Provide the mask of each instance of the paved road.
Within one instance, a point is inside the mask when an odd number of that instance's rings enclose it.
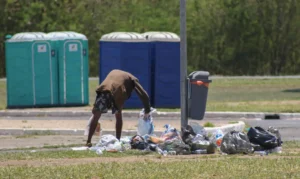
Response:
[[[282,135],[283,140],[300,140],[300,120],[271,120],[249,119],[240,119],[240,121],[243,121],[253,127],[256,126],[260,126],[266,129],[270,126],[273,126],[279,129],[279,130]],[[88,119],[80,117],[66,118],[42,117],[30,118],[25,118],[15,117],[11,118],[1,118],[4,120],[8,120],[29,121],[21,125],[35,125],[29,122],[35,120],[41,121],[42,120],[53,122],[62,120],[62,121],[67,119],[71,127],[73,123],[81,123],[77,125],[82,126],[86,124],[87,120]],[[172,118],[164,118],[163,117],[154,119],[154,124],[156,124],[156,129],[163,130],[163,125],[168,123],[177,128],[180,129],[180,119]],[[205,119],[198,122],[202,125],[207,122],[212,122],[217,126],[221,126],[229,123],[232,121],[238,121],[236,120],[221,118],[216,119]],[[137,124],[137,119],[133,118],[123,118],[124,122],[124,128],[136,128]],[[108,128],[113,129],[115,124],[114,119],[103,116],[102,115],[101,119],[103,126],[107,126]],[[2,123],[3,127],[6,125]],[[57,125],[62,125],[62,123]],[[11,122],[14,123],[14,121]],[[1,124],[0,127],[1,129]]]

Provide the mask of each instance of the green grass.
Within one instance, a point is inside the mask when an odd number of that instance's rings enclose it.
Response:
[[[223,159],[217,160],[198,160],[188,161],[184,160],[175,162],[161,163],[147,161],[143,161],[136,163],[119,163],[115,162],[111,163],[100,163],[70,166],[36,167],[10,167],[0,168],[0,177],[4,179],[7,178],[82,178],[154,178],[152,179],[161,178],[188,178],[192,179],[199,178],[255,178],[253,179],[262,178],[300,178],[299,164],[300,160],[296,158],[274,159],[257,158],[253,159],[220,157]]]
[[[267,156],[260,156],[251,154],[247,155],[214,155],[182,156],[177,156],[161,157],[153,153],[147,153],[133,150],[122,153],[113,153],[105,152],[99,157],[95,152],[87,151],[68,151],[40,152],[32,153],[28,152],[22,153],[0,153],[0,162],[11,161],[36,161],[35,167],[27,165],[17,166],[12,165],[8,166],[0,166],[0,178],[92,178],[182,178],[266,178],[300,178],[300,159],[299,141],[284,142],[283,154],[270,154]],[[55,159],[60,160],[64,160],[76,159],[93,158],[97,159],[92,163],[62,164],[50,164]],[[118,160],[108,161],[109,158],[119,158]],[[129,160],[132,155],[138,160]],[[107,162],[100,162],[105,159]]]
[[[209,88],[206,111],[230,111],[253,112],[300,112],[300,79],[285,78],[283,79],[230,79],[214,79],[210,85]],[[0,80],[0,108],[4,109],[6,106],[6,83]],[[89,84],[89,94],[90,104],[94,103],[95,95],[95,90],[98,85],[98,80],[92,80]],[[157,109],[160,111],[181,111],[178,109]],[[128,110],[141,110],[139,109],[125,109]]]
[[[0,110],[3,109],[7,108],[6,107],[6,82],[2,81],[0,81]]]
[[[203,127],[215,127],[215,125],[214,124],[210,122],[205,122],[207,123],[204,123]]]
[[[19,152],[4,152],[0,153],[0,162],[6,161],[9,160],[35,160],[40,159],[38,160],[51,159],[59,159],[78,158],[82,158],[99,157],[99,154],[98,156],[95,151],[89,151],[91,150],[83,151],[63,150],[58,150],[56,151],[41,151],[33,152],[29,151]],[[136,156],[142,156],[149,155],[158,157],[159,155],[153,152],[142,151],[136,150],[127,150],[129,151],[114,153],[104,151],[102,155],[100,157],[121,157]]]

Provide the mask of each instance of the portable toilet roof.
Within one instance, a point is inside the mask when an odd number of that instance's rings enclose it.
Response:
[[[147,40],[154,41],[173,41],[178,42],[180,41],[180,37],[176,34],[171,32],[165,32],[153,31],[149,31],[151,32],[147,32],[142,34]]]
[[[26,41],[43,40],[48,40],[48,38],[47,34],[46,34],[42,32],[21,32],[23,33],[18,33],[14,35],[9,39],[8,38],[7,42],[22,42]]]
[[[76,32],[70,31],[58,31],[54,32],[51,32],[47,34],[48,37],[52,39],[50,40],[61,40],[72,39],[76,39],[87,40],[87,37],[84,35]]]
[[[113,33],[106,34],[101,37],[100,41],[122,41],[120,42],[125,41],[144,41],[146,40],[145,37],[138,33],[134,32],[111,32]]]

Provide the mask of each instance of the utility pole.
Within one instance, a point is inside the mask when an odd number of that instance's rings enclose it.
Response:
[[[180,0],[180,82],[181,106],[181,127],[186,127],[188,123],[188,119],[187,115],[188,111],[187,98],[187,54],[186,32],[186,0]]]

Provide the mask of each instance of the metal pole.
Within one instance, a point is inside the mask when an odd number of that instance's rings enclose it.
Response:
[[[186,127],[187,123],[188,125],[187,110],[187,98],[186,91],[187,91],[186,87],[187,69],[187,55],[186,36],[186,0],[180,0],[180,47],[180,82],[181,104],[181,127]]]

